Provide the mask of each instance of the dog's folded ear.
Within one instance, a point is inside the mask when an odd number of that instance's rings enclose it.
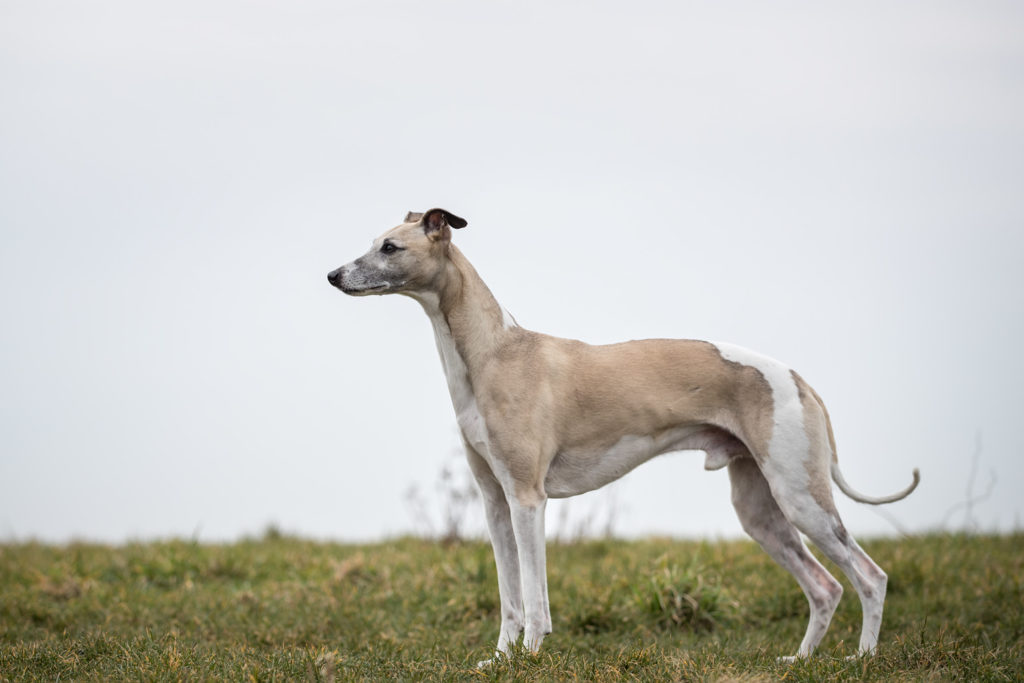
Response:
[[[404,219],[404,223],[414,223],[420,221],[424,214],[419,212],[409,211]]]
[[[421,221],[423,225],[425,234],[429,237],[446,239],[451,234],[446,228],[463,228],[468,224],[467,221],[443,209],[438,208],[434,208],[423,214]]]

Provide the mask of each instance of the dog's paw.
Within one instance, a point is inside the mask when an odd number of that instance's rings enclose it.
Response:
[[[499,664],[506,658],[505,654],[499,651],[496,651],[493,657],[489,659],[477,662],[476,667],[478,669],[485,669]]]
[[[860,660],[872,656],[875,654],[874,650],[868,651],[859,651],[857,654],[845,656],[845,660],[848,661]]]

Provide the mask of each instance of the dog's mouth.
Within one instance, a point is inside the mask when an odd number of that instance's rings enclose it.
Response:
[[[368,295],[376,293],[381,293],[389,289],[390,285],[381,285],[362,287],[356,287],[341,285],[340,284],[335,286],[345,293],[349,295],[357,296]]]

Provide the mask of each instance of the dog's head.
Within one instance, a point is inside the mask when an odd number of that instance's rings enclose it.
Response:
[[[444,271],[452,229],[466,227],[467,221],[443,209],[436,208],[423,213],[409,212],[403,223],[386,232],[375,240],[371,248],[366,254],[328,274],[329,283],[347,294],[358,296],[374,294],[408,293],[429,289]]]

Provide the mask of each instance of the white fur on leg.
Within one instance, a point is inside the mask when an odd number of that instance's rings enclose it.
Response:
[[[501,623],[495,657],[508,653],[509,649],[518,639],[524,627],[522,585],[518,551],[508,503],[504,491],[486,461],[466,442],[467,459],[477,481],[484,503],[487,523],[496,565],[501,609]],[[489,664],[492,660],[484,660],[479,666]]]
[[[487,518],[497,569],[501,610],[501,623],[497,648],[498,653],[507,654],[511,645],[517,641],[524,628],[522,588],[518,552],[508,507],[486,504]]]
[[[786,487],[787,482],[782,481],[782,485],[778,487],[777,498],[786,515],[798,529],[802,532],[833,562],[839,567],[852,583],[860,599],[863,615],[863,622],[859,648],[860,654],[871,654],[875,649],[882,619],[883,605],[886,590],[887,576],[860,548],[842,525],[841,521],[820,508],[806,489]]]
[[[870,588],[862,597],[863,616],[862,631],[859,646],[859,655],[870,655],[875,653],[881,624],[888,579],[887,575],[860,547],[852,537],[848,536],[847,543],[855,565],[859,569],[864,581]]]
[[[736,459],[729,463],[729,472],[732,488],[732,502],[744,529],[775,561],[792,574],[803,590],[810,606],[810,615],[807,630],[795,657],[780,658],[780,661],[793,661],[797,658],[809,656],[824,636],[842,594],[842,587],[814,557],[805,546],[796,528],[787,520],[775,499],[766,479],[752,457]]]
[[[523,586],[523,600],[525,608],[525,632],[523,644],[529,652],[537,652],[544,638],[551,630],[551,622],[546,577],[546,559],[544,513],[547,499],[541,498],[529,503],[522,503],[510,495],[508,499],[518,552]]]

